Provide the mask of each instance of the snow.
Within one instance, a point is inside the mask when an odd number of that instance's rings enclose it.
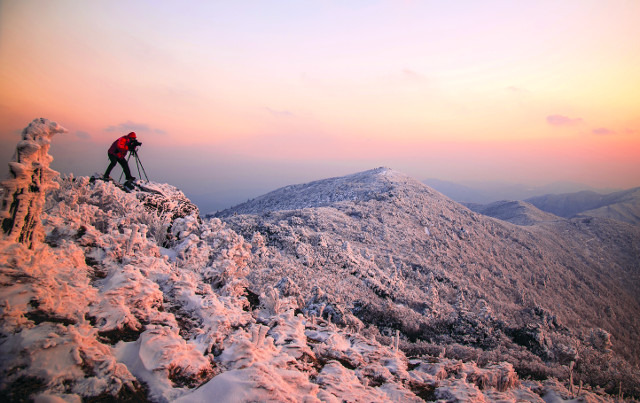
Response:
[[[259,401],[261,395],[253,388],[253,384],[250,380],[248,371],[238,370],[229,370],[217,376],[197,390],[174,401],[177,403],[205,403],[215,401],[234,403],[238,403],[250,401]]]
[[[310,287],[308,296],[298,279],[312,264],[326,264],[328,274],[333,252],[349,255],[343,264],[382,293],[409,292],[397,259],[377,259],[376,254],[355,241],[337,240],[287,220],[284,227],[303,263],[297,263],[276,254],[265,233],[254,231],[246,239],[219,218],[202,220],[198,211],[179,190],[167,184],[147,183],[145,189],[127,193],[111,183],[70,176],[54,180],[51,174],[41,186],[49,192],[35,195],[37,209],[30,210],[36,236],[19,238],[10,233],[0,239],[0,355],[0,394],[9,400],[61,401],[104,400],[148,400],[156,402],[255,401],[306,402],[424,401],[420,394],[430,394],[442,399],[515,401],[519,399],[540,401],[540,396],[566,398],[561,384],[522,383],[510,363],[491,362],[481,367],[473,363],[425,354],[409,359],[399,347],[400,334],[390,343],[384,343],[347,309],[343,296]],[[357,200],[374,200],[401,191],[392,185],[409,179],[386,168],[292,188],[301,199],[286,205],[291,208]],[[49,121],[39,121],[27,132],[41,148],[27,141],[20,147],[27,153],[44,150],[38,163],[43,172],[48,172],[47,136],[63,130]],[[258,304],[247,297],[247,290],[255,289],[251,271],[259,263],[265,271],[277,272],[287,267],[294,268],[291,277],[284,276],[260,289]],[[310,246],[298,240],[297,230],[306,231],[321,252],[315,256]],[[433,237],[441,237],[447,229],[430,226]],[[425,223],[415,223],[415,231],[429,234]],[[21,161],[14,171],[18,177],[28,170]],[[7,189],[19,189],[25,182],[13,181]],[[409,309],[406,304],[388,304],[395,309]],[[596,401],[606,401],[589,392],[582,391]],[[327,186],[339,191],[323,196]],[[322,210],[333,217],[342,217],[333,210]],[[343,277],[343,286],[353,288],[353,283]],[[392,270],[386,272],[378,266],[379,262]],[[265,197],[263,206],[275,206]],[[383,219],[393,222],[393,213]]]
[[[126,365],[132,374],[149,385],[152,392],[150,396],[153,400],[161,401],[166,400],[173,400],[186,392],[185,388],[174,388],[167,374],[178,369],[185,374],[200,374],[210,372],[210,362],[193,345],[188,343],[179,336],[177,329],[159,326],[148,328],[136,342],[119,342],[114,348],[114,353],[118,361]]]

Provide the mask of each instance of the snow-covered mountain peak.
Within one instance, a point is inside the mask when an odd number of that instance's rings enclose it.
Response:
[[[216,216],[228,216],[236,214],[260,214],[274,211],[297,210],[307,208],[331,206],[341,202],[363,202],[373,199],[379,199],[399,188],[405,189],[406,194],[409,188],[413,191],[435,194],[430,188],[416,180],[402,173],[386,167],[380,167],[373,169],[344,176],[325,179],[302,184],[290,185],[276,190],[236,206],[217,213]]]

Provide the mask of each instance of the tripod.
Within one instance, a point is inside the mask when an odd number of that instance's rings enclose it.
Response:
[[[138,177],[142,178],[144,173],[144,177],[147,182],[149,181],[148,177],[144,168],[141,162],[137,153],[137,150],[134,148],[130,150],[130,153],[127,159],[127,163],[129,161],[132,155],[133,155],[136,163],[136,165],[138,172]],[[119,182],[121,180],[124,173],[124,171],[120,176]]]

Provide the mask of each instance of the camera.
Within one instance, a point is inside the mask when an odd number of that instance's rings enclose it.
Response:
[[[135,139],[131,139],[129,143],[129,150],[135,150],[135,148],[142,145],[143,144]]]

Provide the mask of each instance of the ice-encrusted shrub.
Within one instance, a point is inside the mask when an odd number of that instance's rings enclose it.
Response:
[[[614,355],[611,350],[606,349],[602,351],[595,349],[591,346],[580,345],[578,355],[574,369],[576,381],[582,381],[588,384],[601,387],[608,393],[614,395],[618,394],[620,387],[625,394],[636,398],[640,397],[640,369],[631,365],[627,362]]]
[[[176,327],[156,326],[151,326],[140,337],[140,347],[139,356],[146,368],[151,369],[155,372],[161,371],[165,373],[167,378],[171,380],[174,386],[183,386],[196,387],[209,379],[215,374],[211,360],[200,353],[194,345],[188,343],[178,335]]]
[[[61,208],[77,209],[85,223],[93,226],[101,232],[106,233],[115,226],[120,230],[134,224],[147,226],[147,235],[155,240],[158,246],[169,246],[172,240],[172,225],[177,219],[191,217],[196,221],[199,220],[196,207],[190,208],[183,207],[186,203],[173,203],[169,201],[173,197],[185,196],[176,189],[167,185],[154,185],[170,194],[165,197],[157,193],[149,193],[141,191],[137,193],[126,193],[112,183],[98,180],[94,181],[87,177],[75,177],[68,175],[58,179],[59,188],[47,199],[46,211],[54,213]],[[155,203],[143,203],[152,196]]]
[[[606,352],[610,351],[612,345],[611,340],[611,334],[603,329],[599,328],[597,329],[593,329],[590,333],[589,338],[589,342],[593,348],[598,351],[606,353]]]
[[[284,312],[291,311],[291,312],[299,310],[300,306],[300,299],[295,296],[280,292],[281,288],[277,287],[267,289],[259,295],[260,307],[260,316],[265,317],[274,315],[278,315]]]
[[[171,235],[174,242],[179,242],[187,238],[192,234],[200,238],[201,230],[201,224],[196,217],[192,216],[188,216],[186,217],[182,217],[175,220],[171,228]]]
[[[266,241],[264,237],[258,232],[254,232],[250,242],[252,246],[252,253],[258,257],[260,257],[268,252],[268,250],[266,247]]]
[[[501,363],[497,364],[491,364],[483,368],[473,368],[474,366],[467,364],[467,367],[471,366],[472,367],[467,376],[467,381],[476,384],[481,390],[485,390],[491,388],[501,392],[504,392],[515,387],[519,384],[519,379],[512,365],[508,363]]]
[[[247,265],[251,258],[251,245],[240,236],[228,228],[218,219],[213,219],[202,223],[192,216],[174,220],[171,231],[173,248],[176,252],[176,258],[180,265],[202,275],[204,281],[221,295],[236,297],[243,296],[248,285],[246,278],[248,271]]]
[[[301,309],[305,304],[299,286],[293,280],[288,277],[284,277],[275,284],[275,289],[277,289],[281,296],[289,298],[292,302],[291,306],[295,309]]]
[[[96,326],[101,332],[120,331],[128,331],[141,332],[147,323],[160,323],[175,324],[175,320],[167,314],[159,311],[163,300],[163,294],[156,283],[146,278],[134,266],[126,265],[119,270],[115,270],[105,279],[99,301],[91,307],[89,312],[96,322]]]
[[[261,306],[268,314],[272,315],[276,315],[282,312],[282,311],[286,306],[280,298],[278,289],[271,288],[263,292],[260,296],[260,300]]]
[[[244,295],[246,289],[248,285],[246,278],[248,271],[248,264],[251,259],[251,244],[247,243],[244,239],[232,230],[227,228],[219,219],[214,218],[202,225],[201,239],[209,245],[210,249],[210,261],[207,265],[203,273],[204,278],[208,280],[213,287],[222,289],[220,294],[238,297]]]
[[[305,303],[303,310],[307,314],[324,318],[340,326],[351,328],[358,331],[364,327],[362,321],[351,313],[346,307],[344,302],[341,298],[326,293],[319,287],[314,287],[311,297]]]
[[[3,286],[0,290],[2,333],[0,374],[2,394],[18,393],[23,378],[32,379],[35,386],[41,384],[51,393],[73,393],[85,396],[93,396],[103,393],[115,395],[126,390],[135,392],[140,387],[125,366],[117,363],[108,346],[100,342],[97,328],[90,323],[88,306],[98,302],[98,291],[89,285],[91,269],[85,264],[82,248],[72,242],[65,241],[57,248],[42,243],[32,251],[20,244],[1,243],[0,263]],[[7,285],[6,280],[13,277],[20,280]],[[38,393],[37,386],[28,393]]]

